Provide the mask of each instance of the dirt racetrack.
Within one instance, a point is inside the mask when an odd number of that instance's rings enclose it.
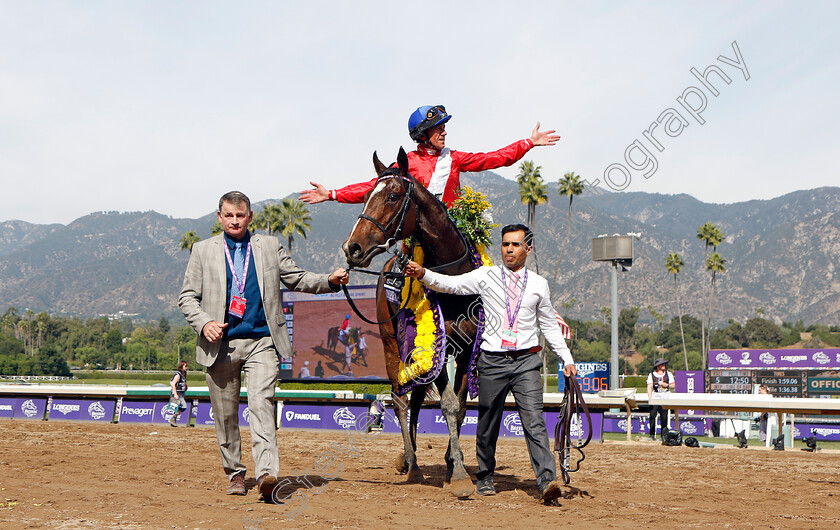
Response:
[[[5,420],[1,422],[2,444],[0,459],[0,528],[397,528],[412,525],[425,528],[548,528],[572,526],[587,528],[689,527],[840,528],[840,452],[769,451],[760,449],[666,447],[648,442],[608,442],[589,447],[581,472],[572,475],[572,485],[579,489],[558,507],[543,506],[536,498],[536,487],[523,440],[502,439],[498,449],[497,496],[457,500],[441,488],[446,438],[420,435],[418,455],[427,483],[407,484],[391,465],[401,445],[400,437],[382,434],[375,438],[356,438],[356,451],[348,448],[347,432],[280,430],[281,476],[301,475],[296,500],[307,499],[305,508],[298,502],[284,506],[261,503],[254,488],[244,497],[227,496],[213,428],[171,428],[165,425],[93,424]],[[254,485],[248,429],[243,432],[249,486]],[[322,472],[336,477],[328,482],[313,474],[319,454],[335,455],[330,462],[321,461]],[[463,438],[470,473],[475,473],[474,438]],[[291,519],[292,509],[301,512]]]

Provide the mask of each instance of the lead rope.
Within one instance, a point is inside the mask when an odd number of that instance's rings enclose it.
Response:
[[[565,486],[571,482],[569,473],[579,471],[581,462],[586,458],[582,449],[590,442],[592,434],[592,425],[589,410],[583,397],[576,377],[568,377],[564,375],[565,383],[565,389],[559,417],[555,429],[554,451],[558,453],[559,465]],[[572,420],[574,416],[580,417],[581,411],[584,413],[588,427],[585,441],[581,443],[579,437],[577,443],[573,444],[571,434]],[[577,450],[580,454],[580,458],[575,463],[574,469],[571,468],[571,449]],[[584,425],[579,421],[580,430]]]

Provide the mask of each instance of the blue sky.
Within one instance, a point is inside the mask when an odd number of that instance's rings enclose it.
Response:
[[[604,184],[604,171],[616,162],[628,167],[624,152],[636,139],[656,157],[658,168],[649,178],[630,168],[625,190],[692,195],[704,201],[726,203],[775,197],[796,190],[839,184],[834,157],[840,150],[840,104],[836,95],[840,81],[840,2],[425,2],[307,2],[35,1],[0,3],[0,176],[4,189],[15,192],[0,219],[66,223],[96,210],[156,211],[175,217],[197,217],[213,210],[220,194],[238,188],[256,201],[284,197],[316,180],[331,188],[373,177],[371,152],[393,161],[400,146],[413,147],[405,126],[410,112],[421,104],[444,104],[453,117],[448,126],[448,147],[466,151],[491,151],[529,134],[537,120],[563,137],[556,147],[535,149],[525,157],[539,164],[553,194],[554,182],[568,170]],[[720,93],[708,96],[701,126],[676,101],[688,87],[703,88],[689,69],[703,71],[714,63],[732,79],[728,85],[711,76]],[[682,113],[689,124],[675,138],[653,131],[665,150],[656,152],[642,134],[668,107]],[[750,77],[718,60],[720,55],[733,59],[736,41]],[[511,166],[498,172],[511,180],[519,170]]]

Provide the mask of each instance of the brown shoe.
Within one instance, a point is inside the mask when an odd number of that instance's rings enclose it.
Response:
[[[274,502],[273,496],[274,490],[279,482],[276,476],[272,476],[268,473],[265,473],[259,477],[257,481],[257,487],[260,494],[260,498],[266,502]]]
[[[562,496],[562,490],[561,486],[559,482],[555,480],[548,483],[545,487],[541,489],[542,499],[545,505],[550,505],[554,503]]]
[[[239,473],[230,480],[230,484],[228,489],[226,493],[228,495],[246,495],[246,492],[244,480],[244,473]]]

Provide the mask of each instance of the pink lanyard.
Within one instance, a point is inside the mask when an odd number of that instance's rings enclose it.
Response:
[[[240,283],[231,257],[229,248],[227,244],[224,245],[226,258],[234,281],[239,291],[241,297],[244,293],[244,290],[246,281],[251,252],[251,244],[250,241],[247,245],[245,259],[243,269],[243,277]]]

